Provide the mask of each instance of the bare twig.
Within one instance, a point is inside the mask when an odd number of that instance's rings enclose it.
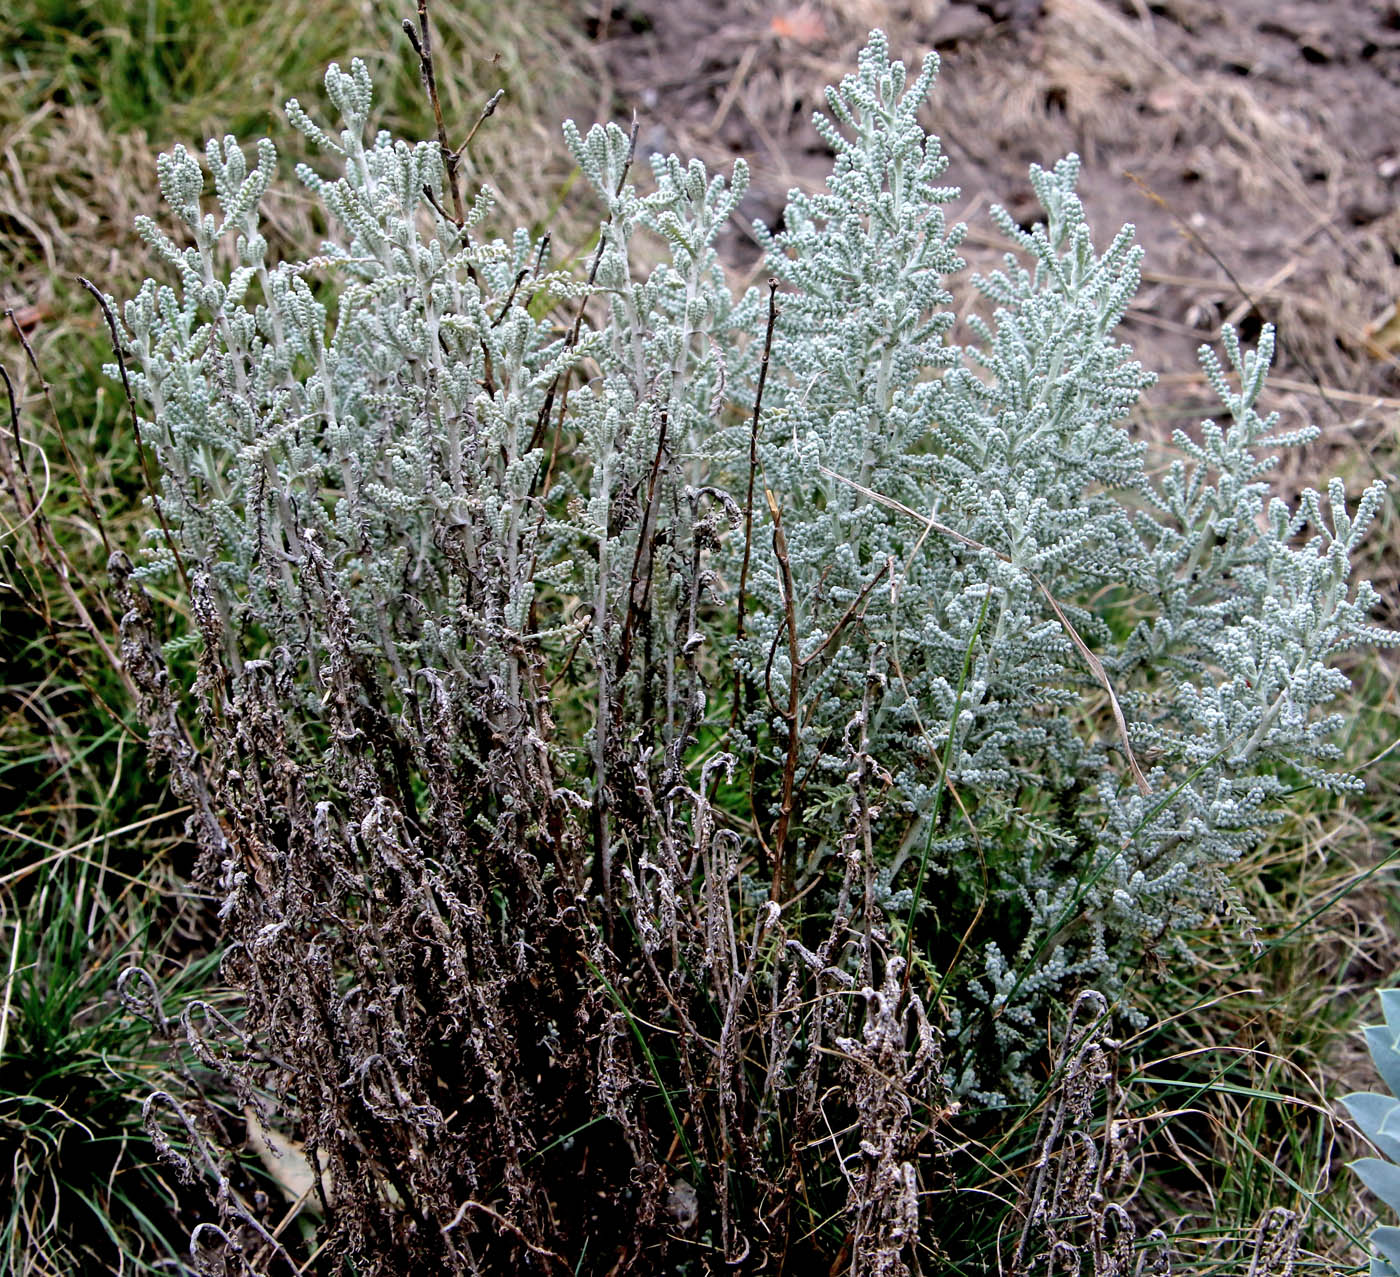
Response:
[[[751,421],[747,488],[744,507],[744,548],[737,591],[736,630],[735,642],[741,642],[745,636],[747,582],[751,558],[753,519],[753,502],[758,462],[758,441],[762,401],[769,368],[775,326],[779,311],[776,302],[778,279],[769,277],[768,317]],[[735,673],[729,727],[730,733],[734,730],[740,710],[742,678],[737,667]]]
[[[459,158],[466,150],[474,138],[482,123],[488,118],[494,114],[500,102],[505,95],[505,88],[497,90],[487,102],[464,140],[453,153],[454,158]]]
[[[81,495],[92,519],[94,528],[102,542],[104,552],[110,556],[111,550],[104,519],[88,486],[84,466],[79,465],[69,445],[61,417],[54,402],[50,384],[43,375],[24,329],[19,323],[12,309],[6,309],[5,314],[24,350],[27,359],[39,382],[66,461],[70,471],[78,483]]]
[[[782,776],[779,812],[773,836],[773,860],[770,899],[780,904],[792,894],[792,868],[787,859],[786,846],[794,804],[794,788],[800,743],[799,711],[802,668],[795,603],[795,590],[780,508],[773,493],[765,487],[765,496],[773,523],[773,548],[781,574],[784,609],[783,626],[775,640],[785,631],[787,635],[790,667],[787,709],[783,714],[787,732],[786,752]]]
[[[465,224],[466,218],[457,173],[461,153],[452,149],[448,143],[445,123],[437,88],[428,7],[428,0],[417,0],[418,27],[416,32],[412,20],[404,19],[403,26],[419,58],[421,77],[432,108],[438,141],[453,205],[455,224],[460,228]]]

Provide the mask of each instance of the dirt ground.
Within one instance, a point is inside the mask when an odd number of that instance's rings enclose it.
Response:
[[[639,111],[642,147],[695,155],[723,168],[744,155],[755,179],[742,213],[776,223],[790,187],[820,184],[831,157],[810,123],[824,86],[851,69],[869,27],[883,26],[897,55],[915,66],[926,49],[937,48],[943,64],[927,123],[942,139],[963,198],[954,211],[973,229],[963,253],[976,268],[996,265],[1005,247],[986,213],[998,201],[1029,224],[1036,212],[1025,169],[1074,150],[1083,158],[1081,189],[1099,245],[1130,221],[1147,249],[1144,287],[1124,329],[1146,363],[1165,374],[1148,413],[1165,427],[1186,424],[1209,404],[1194,352],[1230,319],[1250,338],[1267,319],[1281,331],[1273,402],[1292,424],[1311,419],[1334,441],[1374,453],[1383,434],[1395,431],[1400,400],[1400,199],[1400,4],[1393,0],[732,0],[603,0],[586,24],[601,68],[599,114]],[[727,248],[734,265],[757,271],[756,245],[739,230]]]

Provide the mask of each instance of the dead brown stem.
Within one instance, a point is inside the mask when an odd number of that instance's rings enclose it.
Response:
[[[746,593],[752,546],[753,502],[756,475],[758,467],[758,441],[762,401],[769,367],[775,324],[779,312],[776,302],[778,279],[769,277],[768,315],[763,348],[751,422],[747,487],[744,508],[744,547],[737,593],[736,644],[745,638]],[[742,679],[737,666],[735,670],[729,730],[732,735],[740,710]]]

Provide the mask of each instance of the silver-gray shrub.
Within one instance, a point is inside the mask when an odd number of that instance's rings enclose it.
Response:
[[[1090,986],[1141,1016],[1145,999],[1127,983],[1150,949],[1192,961],[1187,935],[1240,908],[1228,874],[1300,783],[1347,791],[1360,781],[1335,769],[1342,653],[1395,638],[1366,621],[1376,595],[1349,562],[1384,496],[1376,484],[1350,509],[1339,481],[1291,506],[1268,494],[1273,451],[1312,439],[1257,412],[1274,336],[1201,356],[1229,419],[1174,438],[1177,458],[1156,478],[1126,421],[1152,378],[1113,337],[1140,279],[1130,227],[1097,252],[1076,193],[1076,158],[1030,174],[1045,217],[1031,232],[994,213],[1013,246],[956,346],[947,280],[962,269],[938,141],[917,122],[938,65],[931,54],[912,83],[877,32],[816,123],[836,157],[826,191],[792,195],[779,234],[757,227],[777,293],[733,295],[713,247],[747,183],[656,156],[645,191],[634,179],[633,138],[614,124],[564,136],[606,212],[596,248],[561,266],[546,236],[490,237],[485,188],[455,217],[440,145],[367,135],[372,89],[363,64],[326,73],[338,132],[287,106],[333,175],[298,170],[328,229],[314,256],[273,262],[258,210],[277,163],[265,141],[252,168],[233,138],[162,157],[159,180],[188,246],[141,224],[177,282],[147,285],[120,313],[143,439],[158,460],[160,524],[133,573],[116,564],[128,608],[126,649],[223,897],[227,977],[245,999],[240,1095],[284,1112],[342,1186],[333,1253],[344,1263],[397,1246],[433,1272],[576,1251],[594,1225],[565,1213],[535,1151],[601,1116],[591,1166],[629,1191],[634,1264],[679,1245],[670,1204],[701,1178],[700,1234],[732,1258],[803,1235],[791,1204],[820,1184],[844,1203],[860,1272],[902,1272],[918,1228],[916,1144],[959,1095],[990,1107],[1036,1086],[1028,1063],[1047,1014]],[[189,593],[189,632],[160,634],[140,584]],[[833,1078],[864,1100],[817,1172]],[[221,1189],[222,1226],[264,1236]],[[689,1138],[665,1087],[686,1096]]]
[[[952,346],[944,278],[961,266],[940,209],[955,193],[935,184],[947,162],[916,120],[937,65],[931,56],[912,86],[876,36],[817,124],[838,157],[825,193],[791,196],[783,234],[763,236],[772,272],[790,287],[772,358],[781,374],[766,396],[761,460],[766,483],[781,497],[803,659],[818,648],[879,573],[855,624],[802,676],[800,771],[815,773],[802,854],[810,876],[835,850],[839,828],[817,819],[843,785],[840,741],[874,652],[883,687],[870,726],[871,751],[894,777],[883,825],[879,906],[903,924],[921,858],[935,875],[920,904],[949,954],[957,947],[985,863],[995,938],[980,943],[983,969],[950,1008],[954,1037],[994,1018],[999,1069],[1020,1090],[1023,1050],[1038,1045],[1044,997],[1086,984],[1116,996],[1148,946],[1190,955],[1183,936],[1232,905],[1228,866],[1283,814],[1277,801],[1298,783],[1350,791],[1361,781],[1334,770],[1340,717],[1323,710],[1349,683],[1335,661],[1350,648],[1397,639],[1366,621],[1377,597],[1369,582],[1350,582],[1350,559],[1385,496],[1378,482],[1349,510],[1340,480],[1291,508],[1266,487],[1277,449],[1310,442],[1313,429],[1285,432],[1256,409],[1275,344],[1271,328],[1248,353],[1228,326],[1222,335],[1232,380],[1209,347],[1200,356],[1229,420],[1172,439],[1180,455],[1158,480],[1147,477],[1148,445],[1125,428],[1128,414],[1152,379],[1113,334],[1138,286],[1141,255],[1127,226],[1098,254],[1075,189],[1077,157],[1030,173],[1045,219],[1025,232],[1000,208],[992,216],[1017,249],[1000,272],[975,281],[992,315],[968,317],[975,342]],[[778,702],[790,678],[779,579],[768,559],[753,580],[764,605],[737,657],[752,675],[768,662]],[[1122,706],[1144,783],[1136,784],[1102,684],[1074,637],[1093,650]],[[748,719],[754,735],[773,721],[760,710]],[[944,806],[932,806],[945,753]],[[976,1086],[970,1060],[958,1086]]]

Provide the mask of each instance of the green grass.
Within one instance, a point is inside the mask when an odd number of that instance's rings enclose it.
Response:
[[[198,1222],[199,1199],[173,1182],[152,1156],[141,1122],[141,1102],[153,1088],[170,1085],[165,1043],[152,1039],[145,1024],[116,1005],[116,977],[128,964],[159,958],[149,948],[158,918],[171,919],[163,881],[126,881],[101,862],[75,856],[42,877],[42,887],[7,919],[6,1036],[0,1066],[0,1150],[8,1175],[3,1257],[5,1271],[59,1275],[84,1272],[155,1271],[150,1265],[183,1249],[170,1223],[187,1215],[186,1228]],[[180,1000],[212,977],[212,959],[203,955],[176,972],[164,972],[167,995]]]

